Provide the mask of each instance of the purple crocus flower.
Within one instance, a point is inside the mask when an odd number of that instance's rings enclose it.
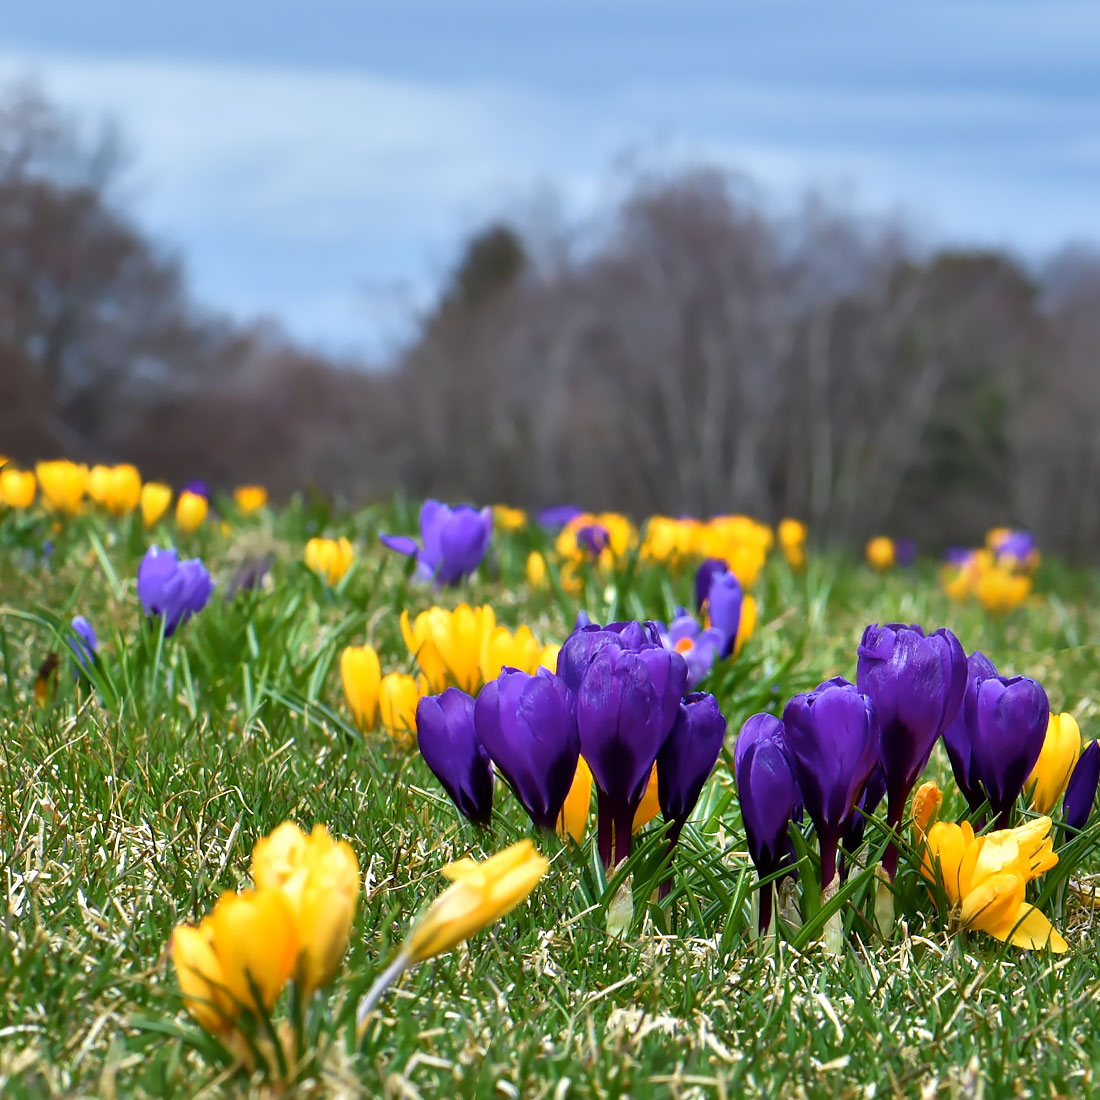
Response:
[[[707,602],[710,590],[711,582],[716,575],[729,572],[729,567],[725,560],[718,558],[708,558],[701,563],[696,572],[694,584],[697,611],[702,612]]]
[[[726,721],[713,694],[695,692],[688,695],[680,702],[677,715],[670,734],[656,756],[659,805],[663,815],[671,824],[669,840],[674,844],[697,802],[703,786],[712,771],[720,753],[726,733]]]
[[[137,581],[137,593],[147,616],[163,619],[165,637],[169,637],[194,614],[204,609],[214,587],[214,582],[200,559],[179,560],[175,548],[164,550],[152,545],[147,551],[139,567]]]
[[[719,659],[726,659],[733,653],[740,627],[741,613],[744,596],[741,584],[722,559],[712,558],[704,561],[698,568],[695,579],[695,589],[697,606],[700,611],[706,609],[710,626],[720,632],[722,640],[718,655]]]
[[[540,526],[553,532],[559,531],[563,528],[577,516],[582,514],[582,509],[574,505],[567,504],[544,508],[537,513],[537,521]]]
[[[471,696],[452,686],[440,694],[425,696],[419,700],[416,713],[418,747],[426,763],[439,780],[461,813],[477,826],[486,827],[490,823],[493,797],[493,776],[489,753],[478,738],[475,725],[475,701]]]
[[[426,500],[421,508],[419,519],[422,546],[409,536],[379,534],[380,541],[389,548],[407,556],[417,556],[417,574],[424,580],[433,580],[439,584],[454,586],[477,569],[488,547],[492,533],[492,510],[488,507],[478,510],[465,504],[454,508],[435,500]]]
[[[562,645],[557,662],[557,673],[574,694],[578,691],[585,672],[598,652],[609,646],[617,649],[638,652],[646,648],[663,648],[658,624],[651,622],[623,621],[603,626],[589,622],[577,626]],[[582,612],[577,614],[579,625]]]
[[[578,549],[583,552],[586,557],[593,560],[598,559],[603,551],[610,545],[610,534],[606,527],[600,524],[588,524],[577,528],[575,535]]]
[[[787,703],[782,720],[792,769],[818,836],[821,856],[821,884],[823,889],[831,883],[836,874],[836,855],[839,838],[877,762],[879,735],[871,700],[853,685],[839,677],[820,685],[812,692],[795,696]]]
[[[591,769],[597,790],[599,851],[608,868],[626,858],[630,852],[633,818],[642,798],[658,754],[670,734],[678,712],[688,669],[680,656],[656,646],[636,652],[607,643],[597,650],[585,669],[575,698],[580,750]]]
[[[894,540],[894,546],[895,564],[899,567],[906,568],[910,567],[915,563],[917,555],[917,546],[914,540],[901,538]]]
[[[977,778],[973,773],[972,762],[971,737],[967,723],[968,702],[977,690],[979,681],[997,676],[997,670],[991,661],[980,651],[975,651],[967,658],[967,683],[962,703],[954,717],[943,730],[943,740],[952,768],[956,783],[972,811],[976,811],[985,800]]]
[[[661,639],[664,647],[681,654],[688,666],[687,688],[692,689],[704,680],[711,670],[724,643],[723,635],[715,628],[703,629],[694,617],[680,609],[680,613],[672,622],[666,632],[662,630]]]
[[[881,628],[876,623],[865,628],[858,650],[856,687],[873,702],[881,739],[879,754],[887,797],[887,825],[899,828],[909,793],[926,766],[935,743],[958,712],[967,684],[967,655],[953,633],[943,628],[926,637],[921,627],[893,623]],[[887,845],[882,864],[892,882],[896,872],[898,854],[895,844]]]
[[[185,492],[190,493],[209,499],[210,493],[208,485],[204,480],[195,478],[188,481],[182,486],[181,493]]]
[[[474,708],[474,724],[477,737],[535,824],[544,829],[553,830],[576,773],[579,745],[573,694],[561,679],[546,669],[540,669],[533,675],[505,667],[499,676],[481,689]]]
[[[1066,826],[1074,830],[1084,829],[1091,814],[1100,782],[1100,742],[1093,740],[1081,754],[1067,785],[1063,806],[1063,819]]]
[[[979,781],[997,818],[997,828],[1009,828],[1011,809],[1033,769],[1042,749],[1049,720],[1050,711],[1048,697],[1040,684],[1032,678],[1018,676],[1013,678],[993,677],[978,680],[973,693],[968,692],[966,702],[966,724],[971,746],[971,776]]]
[[[970,560],[974,553],[973,549],[962,547],[950,547],[944,552],[943,559],[946,564],[956,566],[961,566],[965,564]]]
[[[1012,529],[992,546],[997,558],[1021,569],[1030,564],[1037,549],[1035,539],[1031,532],[1025,529]]]
[[[81,614],[73,618],[70,625],[74,636],[69,639],[69,644],[78,664],[83,671],[88,672],[97,659],[98,647],[98,641],[94,629],[88,619]]]
[[[783,723],[772,714],[757,714],[748,719],[741,729],[734,746],[735,774],[738,794],[750,855],[761,880],[773,875],[794,856],[789,833],[789,825],[801,811],[801,795],[795,778],[786,744]],[[773,894],[772,882],[760,888],[759,927],[763,934],[771,922]]]

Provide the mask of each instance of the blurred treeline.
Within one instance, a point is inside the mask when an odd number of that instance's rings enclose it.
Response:
[[[224,486],[259,479],[277,494],[312,486],[362,500],[394,491],[534,506],[567,501],[642,515],[746,511],[762,518],[802,517],[820,537],[857,540],[881,531],[914,537],[927,548],[975,540],[991,524],[1011,522],[1034,528],[1045,548],[1083,559],[1100,550],[1100,254],[1070,248],[1037,270],[1001,252],[921,248],[903,228],[810,197],[794,216],[773,214],[741,180],[709,169],[637,180],[604,226],[578,240],[544,226],[526,235],[501,223],[470,240],[438,302],[391,364],[339,364],[294,346],[274,325],[230,323],[191,301],[179,265],[126,216],[116,147],[109,134],[91,138],[35,93],[18,92],[0,102],[0,449],[24,461],[61,455],[88,461],[134,461],[146,475],[178,483],[197,475]]]

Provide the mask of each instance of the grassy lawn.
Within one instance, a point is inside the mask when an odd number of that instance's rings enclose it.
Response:
[[[1063,956],[1017,950],[979,934],[951,938],[912,865],[902,865],[898,928],[885,939],[866,922],[868,878],[843,908],[848,947],[834,959],[813,943],[754,938],[753,884],[731,770],[733,738],[744,720],[837,673],[854,678],[856,645],[867,622],[905,621],[952,628],[968,651],[981,648],[1003,670],[1038,677],[1054,708],[1073,711],[1087,740],[1100,733],[1100,594],[1096,576],[1043,563],[1032,600],[1001,620],[942,595],[933,562],[881,577],[859,562],[812,552],[806,573],[794,575],[774,553],[754,589],[761,615],[741,657],[708,679],[731,727],[724,752],[673,858],[671,896],[650,902],[665,842],[652,826],[633,857],[634,921],[624,939],[607,936],[607,908],[619,882],[608,884],[589,835],[583,851],[532,830],[516,800],[499,784],[490,834],[462,820],[416,751],[352,725],[337,670],[344,646],[372,642],[386,671],[413,669],[398,626],[401,609],[488,603],[505,626],[527,623],[543,643],[564,640],[582,599],[526,585],[524,565],[537,533],[499,534],[474,582],[440,593],[411,579],[404,560],[377,545],[377,529],[411,531],[414,517],[403,509],[342,513],[300,503],[177,536],[170,523],[147,536],[137,520],[84,516],[58,524],[38,513],[0,515],[0,865],[6,902],[0,946],[0,1092],[6,1097],[279,1095],[262,1084],[233,1075],[183,1008],[166,947],[175,924],[200,920],[222,891],[245,885],[252,844],[285,819],[324,824],[356,850],[365,887],[347,957],[317,1024],[324,1046],[316,1072],[286,1095],[420,1097],[972,1097],[1089,1095],[1100,1049],[1094,1014],[1100,979],[1093,915],[1062,883],[1043,907],[1071,946]],[[439,867],[466,854],[487,855],[529,834],[552,863],[530,902],[454,951],[407,973],[382,1001],[361,1045],[353,1041],[355,1004],[399,944],[417,911],[443,888]],[[152,540],[203,558],[220,583],[208,607],[165,642],[144,622],[134,589],[137,565]],[[589,585],[583,600],[592,618],[670,617],[676,602],[690,603],[692,576],[641,566]],[[303,544],[315,532],[347,535],[357,547],[356,564],[334,592],[303,566]],[[102,647],[95,687],[76,682],[65,638],[75,613],[94,623]],[[243,559],[274,555],[265,585],[226,601],[230,579]],[[963,809],[941,748],[929,766],[946,790],[945,817]],[[52,651],[61,665],[45,705],[34,704],[35,674]],[[1096,871],[1092,833],[1073,855],[1075,880]]]

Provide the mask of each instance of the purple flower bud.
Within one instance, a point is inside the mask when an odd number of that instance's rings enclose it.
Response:
[[[992,677],[977,680],[975,691],[966,698],[966,723],[971,745],[971,776],[979,781],[998,820],[998,828],[1009,828],[1011,808],[1020,794],[1041,752],[1050,716],[1049,702],[1045,691],[1036,680],[1026,677]]]
[[[454,508],[435,500],[426,500],[420,510],[421,547],[411,537],[380,534],[380,541],[389,548],[407,556],[416,555],[420,578],[453,587],[477,569],[488,547],[492,533],[492,512],[490,508],[478,510],[464,504]]]
[[[592,559],[598,558],[604,549],[610,545],[610,534],[605,526],[598,524],[588,524],[578,528],[575,534],[578,548],[588,557]]]
[[[756,714],[743,725],[734,746],[735,774],[739,799],[750,855],[761,879],[771,876],[791,858],[792,850],[789,833],[790,824],[800,810],[801,796],[791,765],[782,722],[771,714]],[[761,888],[759,929],[764,932],[770,923],[772,911],[772,883]]]
[[[1063,806],[1063,817],[1065,825],[1070,829],[1079,830],[1084,829],[1091,814],[1100,780],[1100,742],[1093,740],[1081,754],[1067,785]]]
[[[606,866],[610,866],[629,856],[633,817],[644,793],[657,755],[672,730],[686,678],[686,666],[679,656],[659,649],[636,653],[607,644],[592,656],[576,694],[577,722],[581,751],[592,771],[597,791],[599,850]]]
[[[894,552],[896,565],[903,568],[911,567],[915,563],[917,555],[917,545],[912,539],[899,538],[894,540]]]
[[[78,664],[85,672],[89,671],[91,666],[96,662],[98,650],[98,641],[95,631],[88,619],[81,614],[73,618],[70,625],[74,636],[69,639],[69,645],[74,654]]]
[[[705,782],[711,773],[720,753],[726,733],[726,721],[713,694],[692,693],[679,703],[678,710],[671,732],[656,756],[659,804],[664,818],[672,823],[670,838],[674,843],[695,806]]]
[[[1029,564],[1037,550],[1037,545],[1031,532],[1025,529],[1014,529],[1009,531],[993,545],[993,549],[998,559],[1008,564],[1022,567]]]
[[[425,696],[419,700],[416,713],[418,746],[425,761],[444,787],[461,813],[477,826],[485,827],[490,823],[493,797],[493,777],[489,753],[479,740],[475,729],[475,701],[470,695],[452,686],[440,694]]]
[[[137,581],[137,593],[147,616],[163,618],[165,637],[169,637],[194,614],[205,608],[215,584],[200,559],[179,560],[176,549],[162,550],[153,545],[146,553],[139,567]]]
[[[985,801],[977,779],[972,772],[971,736],[967,724],[967,702],[975,694],[979,680],[997,676],[997,670],[990,660],[980,651],[975,651],[967,659],[967,683],[962,703],[954,717],[944,729],[943,738],[957,786],[966,799],[971,810],[976,810]]]
[[[536,825],[549,831],[554,828],[576,772],[579,749],[573,694],[561,679],[545,669],[539,669],[535,675],[507,668],[480,690],[474,709],[474,721],[477,737]]]
[[[866,627],[858,648],[857,689],[871,699],[880,732],[879,755],[888,796],[887,823],[894,828],[900,826],[907,796],[926,766],[936,741],[958,712],[967,684],[966,654],[954,634],[942,628],[926,638],[922,627],[890,624],[882,628],[876,624]],[[887,846],[882,865],[892,880],[896,871],[898,851],[893,844]]]
[[[828,886],[835,875],[836,851],[839,838],[877,762],[879,735],[871,700],[846,681],[837,678],[820,685],[813,692],[793,696],[784,710],[783,723],[792,769],[818,835],[821,854],[822,887]]]
[[[624,621],[610,624],[604,627],[591,623],[578,626],[562,645],[557,662],[557,673],[574,694],[578,691],[583,676],[595,655],[607,646],[636,653],[644,649],[663,649],[659,627],[653,622]]]
[[[203,479],[191,479],[182,486],[181,493],[187,492],[208,499],[210,495],[208,484]]]
[[[708,599],[712,580],[716,575],[729,572],[729,567],[725,560],[718,558],[708,558],[703,561],[697,569],[694,582],[696,602],[696,610],[701,612]]]

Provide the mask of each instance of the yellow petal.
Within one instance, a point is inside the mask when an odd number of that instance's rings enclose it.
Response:
[[[281,888],[303,865],[308,840],[297,824],[291,821],[281,823],[270,835],[259,839],[254,846],[250,868],[250,874],[257,888]]]
[[[635,813],[632,825],[632,832],[636,833],[655,817],[660,809],[658,795],[657,766],[654,764],[649,777],[646,788],[641,801]]]
[[[238,1011],[238,1005],[225,989],[225,977],[212,945],[209,922],[205,921],[200,928],[183,925],[177,926],[172,933],[170,948],[178,982],[187,1010],[201,1026],[216,1034],[230,1030]]]
[[[593,780],[591,771],[583,757],[578,757],[576,772],[557,822],[557,832],[563,839],[568,835],[579,845],[583,842],[590,811]]]
[[[960,920],[964,926],[987,932],[1002,940],[1007,938],[1023,900],[1025,886],[1022,877],[1011,873],[1002,873],[991,876],[977,885],[963,898],[960,910]]]
[[[1015,946],[1030,949],[1041,949],[1046,948],[1056,953],[1064,953],[1068,948],[1067,942],[1053,926],[1046,916],[1033,906],[1023,903],[1013,919],[1013,926],[1007,940]]]
[[[347,701],[358,725],[364,730],[373,728],[377,718],[381,677],[380,661],[376,652],[370,645],[358,647],[348,646],[341,654],[341,679]]]
[[[1030,809],[1045,814],[1055,807],[1061,799],[1081,751],[1081,735],[1079,725],[1071,714],[1050,715],[1042,750],[1025,788],[1034,784]]]

